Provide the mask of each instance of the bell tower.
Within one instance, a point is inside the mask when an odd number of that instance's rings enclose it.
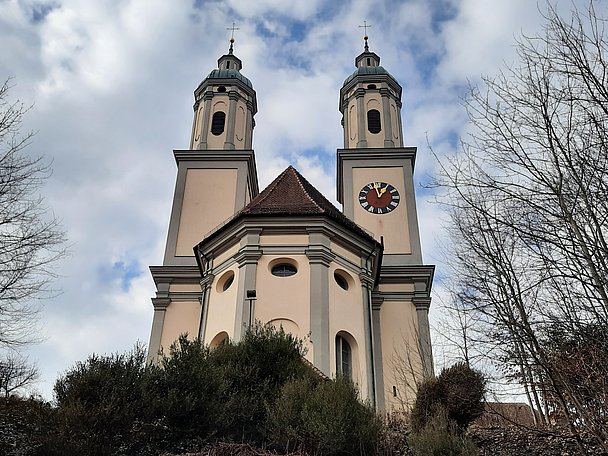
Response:
[[[185,331],[194,338],[201,332],[202,300],[214,277],[207,276],[208,283],[201,283],[201,277],[194,255],[193,248],[198,242],[244,207],[259,193],[255,157],[252,147],[254,116],[257,111],[256,93],[250,80],[241,73],[242,63],[233,50],[234,38],[230,38],[229,52],[218,59],[218,69],[213,69],[194,91],[194,117],[189,150],[173,150],[177,166],[177,176],[164,257],[162,266],[151,266],[150,270],[157,288],[156,295],[152,300],[155,310],[148,354],[150,359],[155,359],[160,349],[168,350],[169,346]]]
[[[401,98],[402,88],[398,83],[380,64],[380,58],[376,53],[370,52],[366,35],[364,51],[355,58],[355,65],[357,69],[350,77],[346,79],[340,91],[340,97],[339,108],[343,116],[344,148],[382,148],[403,147],[401,119]]]
[[[343,206],[344,214],[372,234],[384,247],[380,272],[377,281],[368,287],[371,305],[374,361],[377,402],[388,409],[412,400],[407,394],[407,382],[414,382],[432,373],[433,367],[428,313],[434,266],[423,265],[418,223],[413,175],[417,148],[404,146],[401,116],[401,102],[402,88],[393,76],[380,65],[380,57],[369,49],[368,36],[364,35],[364,52],[355,58],[355,70],[344,82],[340,92],[339,106],[344,134],[344,148],[337,151],[337,199]],[[395,358],[406,356],[419,372],[412,372],[412,378],[405,380],[395,366]]]
[[[218,68],[212,71],[206,79],[195,90],[194,118],[192,131],[190,148],[198,150],[216,149],[233,150],[244,150],[251,149],[255,115],[257,111],[256,94],[250,81],[240,73],[242,66],[242,61],[233,54],[233,39],[232,37],[229,52],[218,59]]]

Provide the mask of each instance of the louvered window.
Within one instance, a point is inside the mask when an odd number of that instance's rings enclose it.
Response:
[[[378,110],[372,109],[367,112],[368,129],[370,133],[376,134],[381,131],[381,123],[380,114]]]
[[[226,116],[224,112],[218,111],[219,112],[215,112],[212,118],[212,122],[211,129],[212,134],[217,136],[218,135],[222,134],[224,132],[225,118]]]

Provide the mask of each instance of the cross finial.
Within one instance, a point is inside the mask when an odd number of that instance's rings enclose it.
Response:
[[[234,32],[237,30],[239,30],[239,28],[235,26],[235,22],[233,22],[232,25],[233,26],[226,29],[231,31],[230,45],[229,52],[231,55],[233,51],[233,44],[235,40],[234,37]]]
[[[372,26],[373,25],[368,25],[366,20],[364,20],[364,24],[363,25],[359,25],[359,28],[364,28],[364,40],[365,44],[364,47],[365,51],[369,51],[368,41],[367,28],[371,28]]]

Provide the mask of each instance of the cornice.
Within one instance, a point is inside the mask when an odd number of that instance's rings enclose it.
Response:
[[[157,287],[159,283],[185,283],[198,282],[201,278],[198,266],[194,265],[195,266],[150,266],[150,272]]]
[[[213,281],[215,277],[215,275],[213,273],[209,272],[203,276],[199,282],[202,288],[204,289],[205,287],[210,285]]]
[[[308,259],[310,264],[322,264],[328,266],[335,259],[336,255],[331,251],[329,247],[321,246],[311,246],[304,251]]]
[[[167,306],[170,304],[171,300],[168,298],[153,298],[151,299],[154,309],[157,310],[166,310]]]
[[[237,263],[241,266],[248,264],[257,264],[257,263],[263,252],[259,247],[255,246],[245,246],[235,254],[234,259]]]
[[[255,163],[255,155],[253,150],[231,150],[229,151],[221,149],[195,149],[191,150],[174,150],[173,153],[177,164],[183,161],[211,161],[234,162],[244,161]]]

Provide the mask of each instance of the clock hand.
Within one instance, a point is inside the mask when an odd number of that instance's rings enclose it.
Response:
[[[378,198],[380,198],[382,194],[382,193],[379,192],[377,183],[375,182],[374,181],[373,185],[376,192]]]
[[[386,192],[387,188],[385,187],[380,189],[380,193],[379,197],[380,197]]]

